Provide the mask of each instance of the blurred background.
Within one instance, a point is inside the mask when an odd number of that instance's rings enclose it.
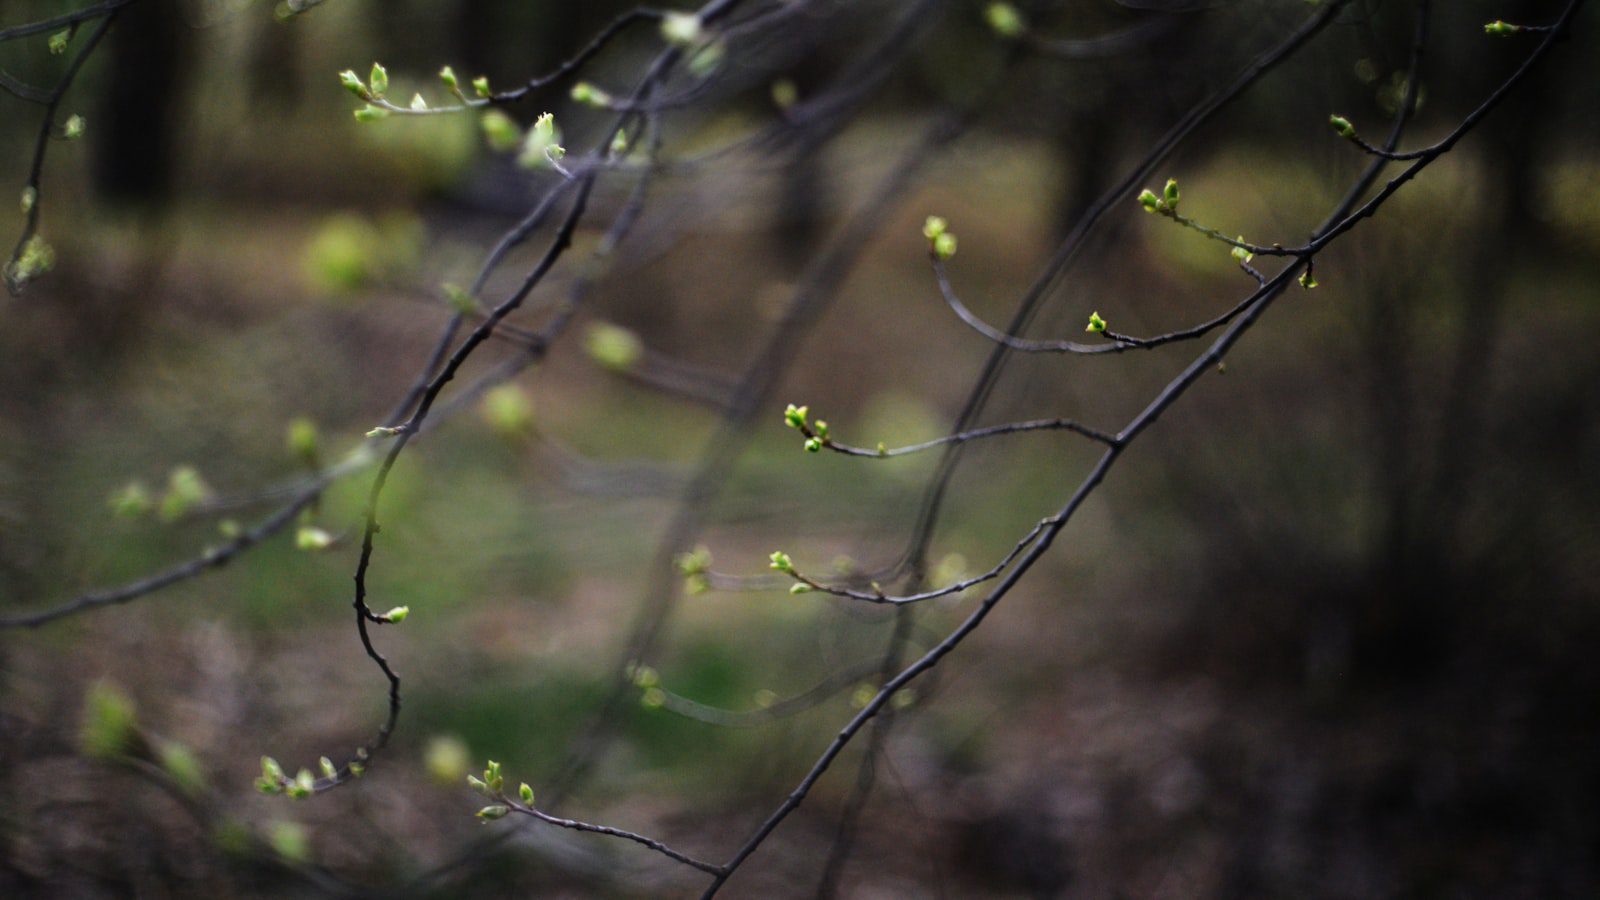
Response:
[[[560,178],[490,150],[471,115],[356,122],[336,73],[386,64],[393,98],[448,103],[439,66],[508,88],[567,59],[629,3],[329,0],[300,14],[247,0],[141,0],[123,10],[61,107],[85,118],[83,137],[51,143],[39,201],[55,269],[0,305],[0,617],[44,609],[223,547],[331,466],[338,476],[303,517],[223,567],[124,605],[0,636],[0,892],[8,896],[695,896],[706,880],[637,846],[512,820],[482,825],[464,777],[492,757],[566,815],[647,833],[704,859],[723,860],[782,801],[873,687],[896,629],[919,654],[970,613],[981,591],[928,602],[906,617],[757,580],[750,591],[672,571],[673,552],[704,545],[718,574],[762,577],[777,548],[817,577],[861,578],[901,559],[938,454],[879,460],[805,453],[782,408],[803,403],[845,443],[902,446],[948,432],[992,350],[941,301],[919,228],[935,212],[960,236],[950,277],[975,313],[1001,326],[1065,235],[1174,122],[1318,11],[1308,3],[1057,0],[1018,4],[1029,40],[1001,41],[983,3],[752,3],[660,118],[664,167],[632,232],[599,269],[586,263],[638,178],[637,167],[603,175],[573,251],[509,323],[526,333],[546,326],[580,277],[598,278],[544,361],[499,387],[476,381],[524,351],[514,340],[485,343],[391,476],[369,584],[374,609],[411,608],[376,639],[406,681],[399,730],[363,780],[304,802],[253,791],[263,754],[294,770],[348,757],[383,721],[385,684],[350,627],[350,590],[372,460],[359,449],[410,385],[488,250]],[[1600,894],[1600,428],[1600,96],[1593,9],[1504,107],[1315,264],[1320,288],[1292,292],[1129,452],[1043,560],[972,637],[898,703],[861,806],[862,736],[726,890],[744,897],[1582,897]],[[1260,243],[1300,244],[1368,163],[1326,125],[1337,112],[1378,141],[1404,95],[1416,4],[1353,2],[1282,65],[1198,130],[1150,179],[1180,178],[1186,215]],[[1026,333],[1079,339],[1091,311],[1135,336],[1170,331],[1219,315],[1254,287],[1221,245],[1140,210],[1131,193],[1114,204]],[[1099,453],[1065,432],[978,442],[963,452],[925,556],[930,584],[984,571],[1065,501]],[[1204,347],[1184,342],[1155,351],[1091,357],[1012,354],[977,422],[1065,416],[1116,431]],[[1412,147],[1444,135],[1524,60],[1539,36],[1486,37],[1485,21],[1552,22],[1564,3],[1432,3]],[[552,110],[574,159],[613,117],[569,101],[570,77],[506,110],[521,126]],[[650,23],[627,31],[580,76],[621,97],[662,44]],[[0,180],[24,185],[42,110],[0,92]],[[52,55],[43,35],[0,43],[0,71],[27,84],[53,84],[79,45]],[[510,256],[480,297],[504,298],[551,240],[548,227]],[[607,731],[592,730],[653,613],[660,624]],[[0,5],[0,28],[62,13],[74,3],[16,0]],[[964,128],[919,155],[920,134],[964,109]],[[7,247],[24,224],[0,215]],[[743,426],[736,395],[759,407]]]

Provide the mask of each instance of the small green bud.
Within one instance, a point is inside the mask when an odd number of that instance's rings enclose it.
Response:
[[[706,575],[702,574],[695,574],[686,577],[685,582],[685,589],[688,594],[692,596],[700,596],[710,591],[710,582]]]
[[[448,304],[457,312],[463,315],[469,315],[477,311],[478,305],[476,298],[459,286],[452,283],[447,283],[441,286]]]
[[[357,122],[368,123],[378,121],[388,117],[390,112],[386,109],[369,104],[360,109],[354,110],[353,115]]]
[[[508,806],[501,804],[493,804],[480,809],[475,815],[486,822],[500,819],[506,816],[511,810]]]
[[[510,116],[498,109],[488,109],[480,117],[480,126],[489,147],[496,152],[507,152],[515,148],[522,141],[522,132],[520,128]]]
[[[22,214],[26,215],[32,211],[37,202],[38,196],[38,192],[36,188],[30,185],[23,188],[20,195],[20,202],[19,204]]]
[[[477,97],[487,99],[492,98],[492,92],[487,76],[480,76],[471,82],[472,86]]]
[[[1484,25],[1484,30],[1487,35],[1501,37],[1510,36],[1521,31],[1522,27],[1499,20]]]
[[[797,86],[792,79],[780,79],[772,83],[770,90],[770,96],[775,106],[781,110],[788,110],[798,102],[799,94]]]
[[[319,766],[322,774],[325,778],[334,779],[337,775],[337,768],[328,757],[324,756],[319,758]]]
[[[274,758],[264,755],[261,759],[261,764],[262,778],[269,780],[275,783],[280,783],[285,780],[284,772],[280,765]]]
[[[803,430],[806,426],[806,421],[808,413],[808,406],[797,406],[789,404],[786,409],[784,415],[785,422],[787,426],[795,429]]]
[[[439,72],[439,77],[441,81],[449,91],[459,97],[461,96],[459,84],[456,74],[451,66],[445,65]]]
[[[373,95],[366,85],[353,70],[346,70],[339,73],[340,82],[348,91],[358,98],[365,101],[373,99]]]
[[[817,420],[814,424],[814,430],[819,438],[826,439],[829,433],[829,427],[827,422],[822,420]]]
[[[814,437],[807,439],[804,443],[804,449],[809,452],[814,453],[820,452],[823,446],[822,441]]]
[[[708,548],[702,545],[689,552],[681,554],[676,560],[676,564],[680,572],[686,576],[702,574],[709,570],[712,563],[712,556]]]
[[[1097,311],[1091,313],[1085,331],[1092,333],[1102,333],[1106,331],[1107,323]]]
[[[876,450],[879,456],[886,456],[888,452],[888,449],[885,443],[880,441],[876,446]]]
[[[1161,199],[1151,190],[1145,189],[1138,195],[1138,200],[1145,210],[1152,213],[1158,212],[1162,207]]]
[[[300,417],[290,421],[286,431],[286,447],[291,457],[308,467],[315,468],[318,460],[319,433],[315,423],[308,418]]]
[[[104,759],[122,756],[133,748],[138,738],[135,707],[131,698],[119,687],[108,682],[96,682],[86,694],[79,734],[79,746],[85,755]]]
[[[504,780],[500,763],[490,759],[484,772],[484,778],[489,790],[497,794],[503,789]]]
[[[649,709],[656,709],[665,705],[666,699],[666,694],[660,687],[652,687],[645,690],[642,694],[640,700],[642,706]]]
[[[392,624],[399,624],[405,621],[409,614],[409,606],[399,606],[390,610],[381,617]]]
[[[535,795],[531,786],[526,783],[522,783],[519,787],[519,797],[525,805],[532,806],[535,799]]]
[[[425,112],[429,109],[426,101],[420,93],[415,93],[409,105],[410,110],[417,112]]]
[[[629,139],[626,130],[619,130],[613,137],[609,147],[609,151],[612,156],[620,156],[626,153],[629,147]]]
[[[125,518],[138,518],[148,513],[153,508],[154,502],[142,482],[132,481],[111,495],[109,505],[117,516]]]
[[[275,821],[270,828],[268,842],[274,851],[286,860],[297,863],[305,863],[310,857],[310,842],[305,828],[297,823],[286,821]]]
[[[660,32],[665,42],[680,47],[688,47],[699,41],[703,33],[703,28],[700,18],[695,14],[683,12],[669,12],[662,17]]]
[[[309,552],[314,552],[324,550],[331,546],[334,541],[333,536],[325,530],[312,525],[303,525],[297,530],[295,543],[298,550]]]
[[[168,488],[161,501],[158,512],[161,519],[167,522],[173,522],[183,517],[195,506],[212,497],[212,491],[193,467],[187,466],[176,467],[170,474]]]
[[[945,231],[932,240],[932,251],[937,258],[942,261],[947,260],[955,254],[957,247],[957,238],[953,233]]]
[[[1298,282],[1301,287],[1308,290],[1316,288],[1318,283],[1311,271],[1307,270],[1299,275]]]
[[[1164,187],[1162,199],[1165,205],[1169,208],[1174,209],[1178,206],[1180,197],[1178,187],[1178,183],[1176,179],[1168,179]]]
[[[891,704],[893,708],[897,710],[904,709],[912,705],[916,701],[916,696],[913,690],[907,688],[899,691],[894,694],[891,699]]]
[[[365,766],[358,762],[350,762],[347,767],[350,774],[353,778],[361,778],[365,772]]]
[[[572,100],[580,104],[600,108],[607,106],[613,100],[608,93],[588,82],[579,82],[572,87],[570,94]]]
[[[781,551],[774,551],[770,556],[770,568],[784,573],[791,574],[795,571],[791,559],[787,553]]]
[[[276,795],[283,792],[283,785],[281,781],[272,779],[265,777],[258,777],[254,782],[254,786],[258,792],[268,795]]]
[[[726,56],[726,42],[722,37],[702,43],[692,54],[687,61],[687,67],[690,73],[698,78],[705,78],[717,70],[721,65]]]
[[[661,681],[658,671],[649,666],[640,665],[635,668],[632,674],[632,681],[635,686],[643,688],[657,687]]]
[[[472,756],[469,746],[459,737],[452,734],[439,734],[431,737],[424,746],[423,756],[424,766],[430,777],[436,783],[447,786],[457,784],[466,776],[472,763]]]
[[[289,797],[296,799],[306,799],[314,793],[315,783],[315,777],[309,769],[301,768],[294,779],[286,788],[286,792]]]
[[[797,595],[809,593],[813,591],[812,586],[804,583],[794,583],[789,589],[790,595]]]
[[[863,709],[871,702],[878,692],[876,688],[869,684],[864,683],[857,686],[851,697],[851,706],[855,709]]]
[[[1000,2],[993,2],[986,7],[984,15],[988,26],[998,35],[1007,39],[1013,39],[1021,35],[1026,29],[1026,23],[1020,11],[1010,3]]]
[[[365,436],[369,438],[382,437],[391,437],[399,435],[403,433],[405,429],[403,427],[377,426],[366,432]]]
[[[86,121],[82,115],[76,114],[72,114],[66,121],[63,127],[62,135],[65,140],[75,140],[79,138],[84,134],[86,127]]]
[[[934,215],[930,215],[925,220],[922,230],[923,235],[931,242],[947,231],[948,225],[947,221],[942,217]]]
[[[1240,265],[1247,264],[1253,260],[1253,253],[1246,248],[1239,246],[1234,246],[1231,251],[1232,256]],[[1237,239],[1241,244],[1245,241],[1241,234]]]
[[[1356,130],[1350,121],[1344,117],[1337,115],[1331,115],[1329,119],[1329,123],[1340,137],[1347,139],[1351,139],[1355,138],[1357,134]]]
[[[472,789],[482,794],[487,794],[489,791],[487,783],[476,776],[470,774],[466,776],[467,782]]]
[[[48,39],[47,44],[49,53],[53,55],[61,55],[65,53],[72,35],[72,30],[69,28],[52,34]]]
[[[508,383],[497,386],[486,393],[480,405],[480,412],[483,419],[494,431],[507,438],[520,439],[530,431],[534,422],[534,410],[532,400],[520,386]]]
[[[584,343],[588,355],[604,368],[618,372],[628,372],[636,366],[643,354],[643,344],[632,331],[610,323],[597,322],[590,325],[586,333]]]
[[[375,61],[370,72],[369,83],[370,92],[374,98],[381,99],[387,92],[389,85],[388,71],[380,64]]]
[[[537,119],[524,138],[517,162],[521,167],[531,169],[546,167],[565,156],[565,150],[560,145],[560,132],[551,113],[546,112]]]
[[[237,539],[243,532],[243,528],[237,520],[232,518],[226,518],[219,521],[217,526],[218,532],[221,536],[229,540]]]

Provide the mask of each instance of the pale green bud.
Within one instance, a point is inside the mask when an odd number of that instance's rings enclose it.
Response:
[[[699,41],[703,33],[703,27],[700,18],[693,13],[679,12],[669,12],[662,17],[660,32],[664,40],[675,46],[688,47]]]
[[[585,348],[589,356],[602,366],[612,371],[625,372],[634,368],[643,355],[643,344],[632,331],[610,323],[596,322],[590,326],[585,336]]]
[[[480,809],[475,815],[483,821],[492,821],[500,819],[506,816],[511,811],[508,806],[501,804],[493,804]]]
[[[480,126],[490,148],[497,152],[507,152],[515,148],[522,139],[521,129],[510,116],[498,109],[488,109],[480,117]]]
[[[22,214],[26,215],[32,211],[37,202],[38,196],[38,192],[36,188],[30,185],[23,188],[20,195],[20,209]]]
[[[147,489],[141,482],[133,481],[112,494],[108,503],[117,516],[125,518],[137,518],[146,514],[153,508],[154,503]]]
[[[809,593],[813,591],[812,586],[804,583],[794,583],[789,589],[790,595],[797,595]]]
[[[316,467],[318,456],[319,434],[315,423],[308,418],[300,417],[289,422],[286,433],[286,447],[291,456],[308,467]]]
[[[1350,121],[1344,117],[1337,115],[1330,115],[1329,122],[1338,135],[1346,139],[1351,139],[1355,138],[1357,134],[1356,130]]]
[[[535,795],[531,786],[526,783],[522,783],[519,787],[519,796],[525,805],[532,806],[535,799]]]
[[[461,94],[458,79],[451,66],[445,65],[439,72],[439,77],[441,81],[449,91],[459,97]]]
[[[426,101],[420,93],[415,93],[409,105],[410,110],[417,112],[425,112],[429,109]]]
[[[1085,331],[1092,333],[1102,333],[1106,331],[1107,323],[1097,311],[1091,313]]]
[[[337,768],[328,757],[324,756],[319,758],[319,766],[322,774],[325,778],[334,779],[337,775]]]
[[[948,230],[948,222],[942,217],[934,215],[930,215],[925,220],[922,230],[923,235],[929,240],[933,241]]]
[[[1246,264],[1253,260],[1253,253],[1245,247],[1236,246],[1231,249],[1231,256],[1241,265]],[[1241,235],[1236,239],[1243,244],[1245,238]]]
[[[492,97],[492,92],[488,78],[485,76],[480,76],[471,82],[472,86],[477,97],[487,99]]]
[[[572,87],[570,94],[572,100],[580,104],[596,107],[605,107],[612,101],[612,97],[605,91],[588,82],[579,82]]]
[[[374,98],[381,99],[387,92],[389,85],[389,79],[387,71],[381,64],[374,62],[369,76],[369,88]]]
[[[786,425],[791,428],[802,429],[806,428],[806,421],[808,413],[808,407],[789,404],[786,409],[784,415]]]
[[[985,19],[990,28],[998,35],[1004,38],[1013,39],[1021,35],[1026,30],[1026,23],[1020,11],[1010,3],[996,2],[989,4],[985,10]]]
[[[361,100],[373,100],[373,95],[366,85],[353,70],[346,70],[339,73],[340,82],[348,91]]]
[[[382,437],[391,437],[399,435],[403,433],[405,429],[403,427],[377,426],[366,432],[365,436],[369,438]]]
[[[138,738],[134,701],[119,687],[107,682],[97,682],[89,690],[86,696],[79,734],[79,747],[85,755],[104,759],[118,757],[131,750]]]
[[[86,127],[86,121],[82,115],[76,114],[72,114],[66,121],[64,125],[62,134],[64,139],[69,140],[74,140],[79,138],[84,134]]]
[[[788,110],[798,102],[799,94],[797,86],[792,79],[780,79],[772,83],[770,90],[771,99],[776,107],[781,110]]]
[[[822,441],[814,437],[807,439],[804,443],[804,449],[809,452],[814,453],[820,452],[823,446]]]
[[[53,55],[61,55],[65,53],[72,35],[71,29],[65,29],[49,36],[47,43],[49,53]]]
[[[399,624],[405,621],[409,614],[409,606],[399,606],[390,610],[381,617],[392,624]]]
[[[1145,210],[1152,213],[1158,212],[1162,207],[1161,199],[1151,190],[1145,189],[1138,195],[1138,201]]]
[[[1510,36],[1521,31],[1522,27],[1499,20],[1484,25],[1485,33],[1492,36],[1497,36],[1501,37]]]
[[[945,231],[932,240],[932,249],[935,256],[941,261],[950,259],[955,253],[957,248],[957,238],[953,233]]]
[[[1162,199],[1165,205],[1172,209],[1176,209],[1180,198],[1177,179],[1168,179],[1164,187]]]
[[[795,571],[792,561],[788,554],[780,550],[781,551],[774,551],[770,556],[770,568],[784,573],[791,574]]]
[[[480,404],[480,413],[483,419],[494,431],[507,438],[521,438],[531,430],[534,422],[534,411],[532,399],[519,385],[507,383],[497,386],[485,394]]]
[[[357,122],[368,123],[378,121],[388,117],[390,112],[386,109],[369,104],[368,105],[354,111],[353,115]]]
[[[324,550],[331,546],[334,541],[333,536],[325,530],[311,525],[303,525],[297,530],[295,542],[297,549],[308,552],[314,552]]]

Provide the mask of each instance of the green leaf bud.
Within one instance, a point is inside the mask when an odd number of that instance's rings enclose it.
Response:
[[[286,821],[275,821],[270,828],[268,842],[276,853],[285,860],[296,863],[305,863],[310,857],[310,842],[305,828],[297,823]]]
[[[398,606],[390,610],[382,616],[384,620],[392,624],[399,624],[405,621],[409,614],[409,606]]]
[[[1107,323],[1097,311],[1091,313],[1085,331],[1092,333],[1102,333],[1106,331]]]
[[[685,575],[693,575],[702,574],[709,570],[712,563],[712,556],[708,548],[702,545],[697,547],[692,551],[681,554],[676,558],[676,564],[680,572]]]
[[[377,99],[383,98],[389,87],[389,79],[387,71],[381,64],[374,62],[369,76],[369,88],[373,97]]]
[[[804,448],[807,452],[816,453],[821,451],[823,445],[822,441],[817,438],[813,437],[807,439],[804,443]]]
[[[467,782],[472,789],[482,794],[486,794],[489,792],[487,783],[482,779],[474,775],[469,774],[466,777]]]
[[[1165,205],[1169,208],[1174,209],[1178,206],[1180,197],[1179,193],[1177,180],[1169,178],[1164,187],[1163,192],[1162,199]]]
[[[492,92],[487,76],[480,76],[471,82],[472,86],[477,97],[487,99],[492,98]]]
[[[931,215],[926,218],[922,228],[922,233],[929,241],[933,241],[946,232],[948,228],[948,222],[941,216]]]
[[[1522,27],[1499,20],[1484,25],[1484,30],[1487,35],[1493,36],[1504,37],[1513,35],[1521,31]]]
[[[1239,246],[1234,246],[1231,251],[1232,257],[1241,265],[1247,264],[1253,260],[1253,253],[1245,247]],[[1241,234],[1237,239],[1241,243],[1245,242]]]
[[[565,150],[560,145],[560,132],[551,113],[546,112],[539,117],[525,135],[517,162],[523,168],[533,169],[548,167],[565,155]]]
[[[450,92],[460,98],[461,94],[458,78],[450,65],[445,65],[439,72],[439,78],[444,85]]]
[[[499,109],[488,109],[480,117],[480,126],[489,147],[496,152],[507,152],[518,146],[522,139],[522,131],[512,118]]]
[[[585,335],[584,346],[589,356],[601,366],[612,371],[625,372],[632,370],[643,356],[643,344],[632,331],[610,323],[597,322],[590,325]]]
[[[49,53],[53,55],[61,55],[65,53],[72,36],[72,29],[68,28],[52,34],[48,37],[47,44]]]
[[[801,430],[805,430],[808,411],[808,407],[789,404],[786,409],[784,415],[785,423],[789,427]]]
[[[662,17],[660,32],[664,40],[669,44],[680,47],[688,47],[699,41],[703,34],[703,27],[700,18],[693,13],[679,12],[668,12]]]
[[[1152,213],[1158,212],[1162,207],[1161,199],[1151,190],[1145,189],[1138,195],[1138,200],[1145,210]]]
[[[984,15],[988,26],[998,35],[1007,39],[1015,39],[1026,30],[1026,23],[1020,11],[1010,3],[1000,2],[993,2],[986,7]]]
[[[324,778],[333,779],[337,776],[337,768],[328,757],[324,756],[319,758],[319,767]]]
[[[521,439],[531,431],[534,423],[534,409],[532,399],[519,385],[507,383],[497,386],[486,393],[480,404],[480,413],[483,419],[495,432],[508,439]]]
[[[303,525],[297,530],[295,542],[296,548],[302,551],[313,552],[324,550],[331,546],[334,542],[333,536],[324,529],[309,525]]]
[[[38,197],[38,191],[34,186],[28,185],[21,190],[19,206],[23,215],[30,213],[36,205]]]
[[[300,417],[289,422],[286,431],[286,447],[291,457],[308,467],[315,468],[318,460],[319,434],[315,424],[310,418]]]
[[[809,593],[813,591],[812,586],[803,582],[793,584],[789,589],[790,595],[797,595]]]
[[[388,117],[390,112],[386,109],[369,104],[360,109],[354,110],[353,115],[357,122],[368,123],[378,121]]]
[[[86,121],[82,115],[76,114],[72,114],[65,122],[63,128],[62,135],[65,140],[75,140],[79,138],[84,134],[86,127]]]
[[[84,755],[105,759],[119,757],[129,752],[138,741],[135,706],[131,698],[118,686],[104,681],[93,684],[87,693],[79,732],[79,746]]]
[[[666,701],[666,694],[660,687],[652,687],[645,690],[642,694],[640,700],[642,706],[649,709],[656,709],[665,705]]]
[[[409,107],[412,111],[419,112],[425,112],[429,109],[426,101],[420,93],[415,93],[410,102]]]
[[[339,73],[340,83],[351,93],[358,98],[365,101],[373,99],[373,95],[366,85],[353,70],[346,70]]]
[[[1348,119],[1342,116],[1336,115],[1331,115],[1329,119],[1330,124],[1338,135],[1346,139],[1354,139],[1357,135],[1356,129]]]
[[[404,427],[378,426],[369,430],[365,433],[365,437],[371,438],[380,437],[393,437],[401,434],[405,431]]]
[[[572,87],[570,93],[571,99],[577,103],[598,108],[602,108],[611,103],[612,98],[608,93],[588,82],[579,82]]]
[[[168,487],[160,503],[159,516],[163,521],[172,522],[184,517],[196,506],[208,500],[213,494],[210,488],[202,479],[197,470],[190,466],[180,466],[170,472]]]
[[[797,86],[793,80],[785,78],[773,82],[770,88],[770,95],[773,103],[778,109],[786,111],[793,107],[798,102],[799,94]]]
[[[521,800],[525,805],[532,806],[535,800],[535,795],[531,786],[524,782],[519,785],[519,796]]]
[[[286,792],[289,797],[296,799],[306,799],[314,793],[316,778],[309,769],[302,768],[297,773],[294,779],[286,786]]]
[[[1318,287],[1318,282],[1309,269],[1299,275],[1298,282],[1301,287],[1308,290]]]
[[[770,556],[770,568],[788,574],[793,574],[795,570],[791,559],[787,553],[781,551],[774,551]]]
[[[945,231],[932,240],[932,250],[937,259],[942,261],[947,260],[955,254],[957,247],[957,238],[953,233]]]
[[[261,759],[261,764],[262,778],[273,781],[275,783],[282,783],[285,779],[284,772],[279,763],[274,758],[264,755]]]
[[[506,816],[511,810],[508,806],[501,804],[492,804],[481,809],[475,814],[478,818],[486,822],[500,819]]]
[[[141,482],[133,481],[112,494],[109,500],[109,505],[116,515],[123,518],[137,518],[147,514],[153,507],[154,503],[148,491]]]

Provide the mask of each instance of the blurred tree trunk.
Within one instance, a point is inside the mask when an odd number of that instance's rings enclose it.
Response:
[[[103,51],[104,80],[98,108],[88,130],[93,142],[93,181],[96,192],[114,204],[158,209],[170,199],[174,167],[176,114],[186,99],[185,86],[189,69],[190,32],[178,0],[150,0],[125,7],[118,16]]]

